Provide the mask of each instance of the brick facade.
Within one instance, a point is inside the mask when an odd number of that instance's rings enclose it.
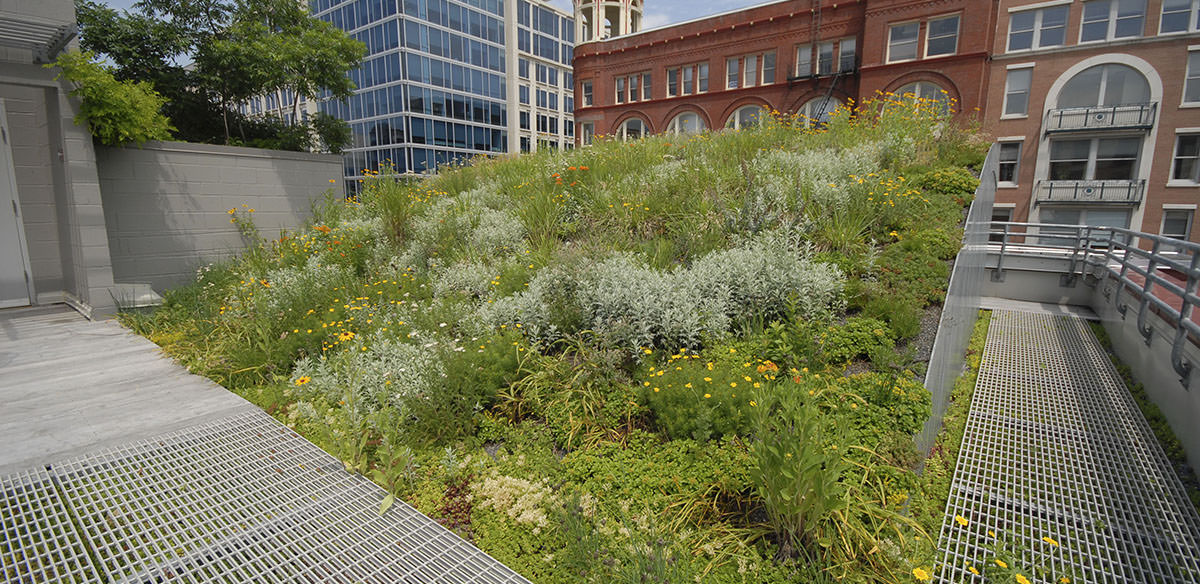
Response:
[[[843,101],[906,88],[945,94],[957,101],[961,116],[975,118],[1018,159],[1012,181],[1003,181],[997,195],[997,218],[1037,222],[1071,219],[1090,224],[1114,224],[1154,233],[1163,230],[1200,242],[1200,230],[1191,228],[1200,198],[1200,156],[1189,158],[1190,147],[1200,149],[1200,0],[1192,1],[1190,9],[1175,2],[1164,17],[1163,0],[1146,0],[1142,15],[1116,10],[1117,2],[1067,0],[860,0],[853,1],[785,0],[578,46],[575,52],[576,95],[582,96],[585,82],[592,85],[592,104],[578,101],[576,140],[584,140],[586,125],[597,134],[617,134],[628,119],[641,119],[648,133],[663,133],[680,113],[695,112],[707,128],[723,128],[742,106],[757,105],[788,113],[809,112],[804,105],[827,96]],[[735,89],[727,84],[726,65],[732,57],[774,54],[774,77],[746,88],[741,77]],[[843,41],[855,48],[850,60],[825,69],[804,66],[797,48],[832,42],[840,54]],[[669,70],[707,64],[707,91],[668,95],[667,76]],[[1105,92],[1120,84],[1114,95],[1096,93],[1080,108],[1077,95],[1058,103],[1069,80],[1087,69],[1089,82],[1103,70]],[[629,76],[649,72],[653,87],[648,99],[629,99]],[[1075,166],[1062,162],[1067,148],[1092,148],[1088,159]],[[1140,75],[1150,89],[1146,95],[1122,89]],[[626,102],[617,103],[617,78],[625,78]],[[807,58],[816,63],[824,53],[818,50]],[[1103,154],[1115,148],[1128,154]]]

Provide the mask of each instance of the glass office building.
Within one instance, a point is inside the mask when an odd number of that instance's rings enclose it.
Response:
[[[569,147],[573,140],[572,99],[570,71],[574,28],[570,15],[543,4],[517,0],[312,0],[309,5],[316,16],[342,29],[367,46],[367,53],[361,66],[349,73],[357,88],[353,97],[343,101],[325,100],[320,109],[347,121],[353,130],[353,141],[344,163],[347,192],[354,192],[363,171],[389,165],[399,172],[426,172],[446,163],[481,154],[493,154],[550,147]]]

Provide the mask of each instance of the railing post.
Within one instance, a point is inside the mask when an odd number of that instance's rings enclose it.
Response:
[[[1126,285],[1128,271],[1129,265],[1128,261],[1129,257],[1129,249],[1132,245],[1133,234],[1127,234],[1127,238],[1123,244],[1122,255],[1120,260],[1121,268],[1117,280],[1117,290],[1115,294],[1113,302],[1118,312],[1123,319],[1126,315],[1128,310],[1128,305],[1121,302],[1121,298]],[[1114,253],[1113,259],[1117,259]]]
[[[1155,238],[1152,248],[1148,264],[1145,275],[1145,281],[1142,293],[1137,320],[1137,328],[1144,338],[1147,346],[1150,344],[1153,337],[1153,328],[1146,324],[1146,315],[1150,302],[1150,295],[1152,291],[1160,245],[1160,241]]]
[[[1200,266],[1200,255],[1193,253],[1191,259],[1179,315],[1176,324],[1176,329],[1172,345],[1171,356],[1172,367],[1180,377],[1180,382],[1184,389],[1189,389],[1190,381],[1190,373],[1194,365],[1183,357],[1183,349],[1188,340],[1187,328],[1184,323],[1190,321],[1194,306],[1191,297],[1195,295],[1198,283],[1197,271]]]
[[[1002,236],[1001,245],[996,267],[991,276],[992,281],[997,282],[1002,282],[1004,278],[1003,264],[1007,248],[1010,231],[1010,223],[1006,221],[1003,225],[1004,230]]]

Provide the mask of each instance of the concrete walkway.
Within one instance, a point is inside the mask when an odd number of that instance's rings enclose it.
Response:
[[[0,310],[0,411],[0,475],[45,464],[64,457],[114,444],[145,438],[215,418],[255,409],[253,405],[203,377],[192,375],[161,354],[155,344],[128,331],[113,321],[90,322],[67,306],[55,306]]]
[[[1157,441],[1104,350],[1084,321],[1076,317],[1051,315],[1042,306],[1034,312],[994,310],[938,544],[944,555],[939,569],[941,582],[978,584],[999,568],[996,558],[1033,582],[1124,583],[1139,582],[1200,583],[1200,520]],[[1002,581],[1013,582],[1014,573]]]

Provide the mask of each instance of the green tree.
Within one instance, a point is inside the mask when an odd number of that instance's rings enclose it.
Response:
[[[104,145],[119,145],[132,142],[140,145],[148,140],[170,140],[172,128],[167,118],[160,113],[164,100],[147,81],[117,80],[107,68],[96,62],[93,54],[72,51],[61,54],[52,66],[60,69],[57,79],[65,79],[76,85],[70,94],[81,98],[81,111],[75,120],[76,124],[89,124],[92,135]]]
[[[236,109],[236,105],[252,97],[275,91],[292,90],[294,112],[301,98],[314,100],[326,89],[335,97],[348,97],[354,88],[346,73],[360,64],[366,48],[332,25],[312,17],[300,2],[289,0],[139,0],[131,11],[119,12],[90,0],[76,0],[82,47],[106,57],[114,63],[116,78],[149,82],[168,99],[163,111],[178,128],[181,140],[230,143],[235,128],[243,144],[262,140],[294,145],[299,131],[289,129],[287,137],[278,134],[278,126],[246,120]],[[183,67],[179,63],[190,57],[195,67]]]

